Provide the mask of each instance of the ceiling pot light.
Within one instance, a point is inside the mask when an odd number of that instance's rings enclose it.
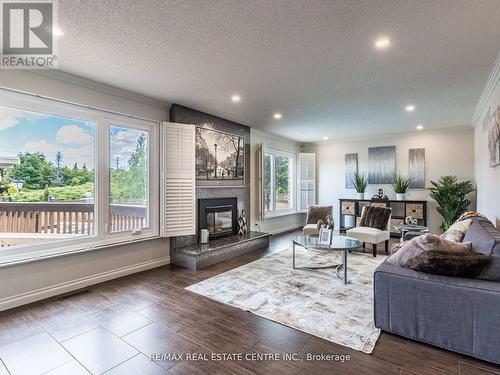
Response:
[[[416,126],[416,129],[419,130],[423,130],[424,126],[421,124],[420,124]]]
[[[273,118],[277,120],[278,120],[282,118],[282,114],[280,113],[274,113]]]
[[[391,45],[391,41],[390,40],[388,37],[379,37],[375,42],[374,44],[376,49],[382,50],[386,49]]]
[[[323,136],[323,140],[325,140],[325,141],[329,139],[329,138],[325,136],[324,138]]]
[[[416,110],[414,109],[416,109],[414,105],[410,104],[406,106],[405,109],[408,112],[412,112]]]
[[[234,103],[239,103],[241,101],[241,97],[237,94],[235,94],[231,96],[231,101]]]
[[[53,35],[56,36],[63,36],[64,34],[63,32],[59,27],[55,26],[53,28]]]

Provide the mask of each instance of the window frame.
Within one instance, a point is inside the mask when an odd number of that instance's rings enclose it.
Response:
[[[37,244],[31,244],[8,247],[0,250],[0,266],[7,264],[16,264],[28,261],[60,255],[65,255],[149,239],[160,237],[159,216],[160,198],[159,183],[160,167],[159,134],[160,122],[141,120],[129,117],[75,104],[65,103],[45,98],[36,97],[30,94],[26,94],[0,90],[0,106],[17,110],[62,117],[95,123],[94,134],[94,234],[74,238],[51,241]],[[110,139],[109,134],[111,124],[148,132],[149,166],[149,197],[148,202],[149,226],[139,232],[132,230],[127,230],[111,233],[107,230],[109,218],[109,183],[110,179],[109,162]]]
[[[270,175],[271,179],[271,191],[273,192],[271,202],[272,210],[265,210],[265,203],[264,206],[264,218],[267,219],[289,215],[297,213],[297,190],[296,186],[297,170],[297,153],[295,152],[281,150],[270,147],[264,147],[263,152],[263,158],[265,159],[267,155],[271,155],[272,159],[271,166],[272,170]],[[289,188],[291,191],[290,198],[292,201],[292,207],[281,209],[276,209],[276,161],[277,157],[283,157],[292,158],[292,174],[290,178]],[[265,161],[263,164],[263,177],[265,174]],[[262,190],[265,190],[264,185]],[[264,177],[263,178],[263,185],[264,183]]]

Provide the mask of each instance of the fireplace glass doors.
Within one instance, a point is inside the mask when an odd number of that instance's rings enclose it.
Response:
[[[237,198],[216,198],[214,199],[200,199],[198,208],[199,220],[199,229],[207,229],[209,232],[209,238],[213,239],[236,234],[237,220]]]
[[[210,235],[220,236],[227,234],[232,234],[232,215],[231,206],[223,206],[221,207],[207,207],[207,228]]]

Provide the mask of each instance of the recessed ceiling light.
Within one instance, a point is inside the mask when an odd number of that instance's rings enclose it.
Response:
[[[63,32],[59,27],[55,26],[53,28],[53,35],[56,36],[63,36],[64,34]]]
[[[323,140],[328,140],[328,137],[324,136],[326,137],[323,137]]]
[[[231,96],[231,101],[234,103],[239,103],[241,101],[241,97],[239,95],[235,94]]]
[[[405,108],[405,109],[407,112],[411,112],[415,111],[415,106],[411,104],[409,106],[408,104]]]
[[[388,48],[391,44],[391,42],[389,38],[387,37],[379,37],[375,42],[374,44],[376,49],[383,50]]]
[[[274,119],[278,119],[277,120],[282,118],[282,114],[280,113],[274,113],[274,116],[273,114]]]
[[[416,126],[417,131],[418,130],[421,130],[425,127],[421,124],[420,124]]]

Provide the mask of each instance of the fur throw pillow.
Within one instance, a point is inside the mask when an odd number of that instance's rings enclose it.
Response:
[[[444,239],[438,235],[426,234],[414,238],[405,243],[400,249],[389,257],[387,261],[395,265],[398,265],[406,268],[410,261],[418,256],[422,253],[428,251],[439,250],[451,252],[466,253],[471,251],[472,247],[470,242],[458,243]]]
[[[391,214],[391,209],[384,207],[368,206],[364,208],[362,216],[360,222],[359,226],[376,228],[381,230],[385,230],[388,221]]]
[[[462,253],[437,250],[423,252],[408,263],[408,268],[421,272],[439,275],[460,277],[475,278],[481,273],[485,266],[489,265],[491,261],[491,257],[477,252],[468,252]]]

